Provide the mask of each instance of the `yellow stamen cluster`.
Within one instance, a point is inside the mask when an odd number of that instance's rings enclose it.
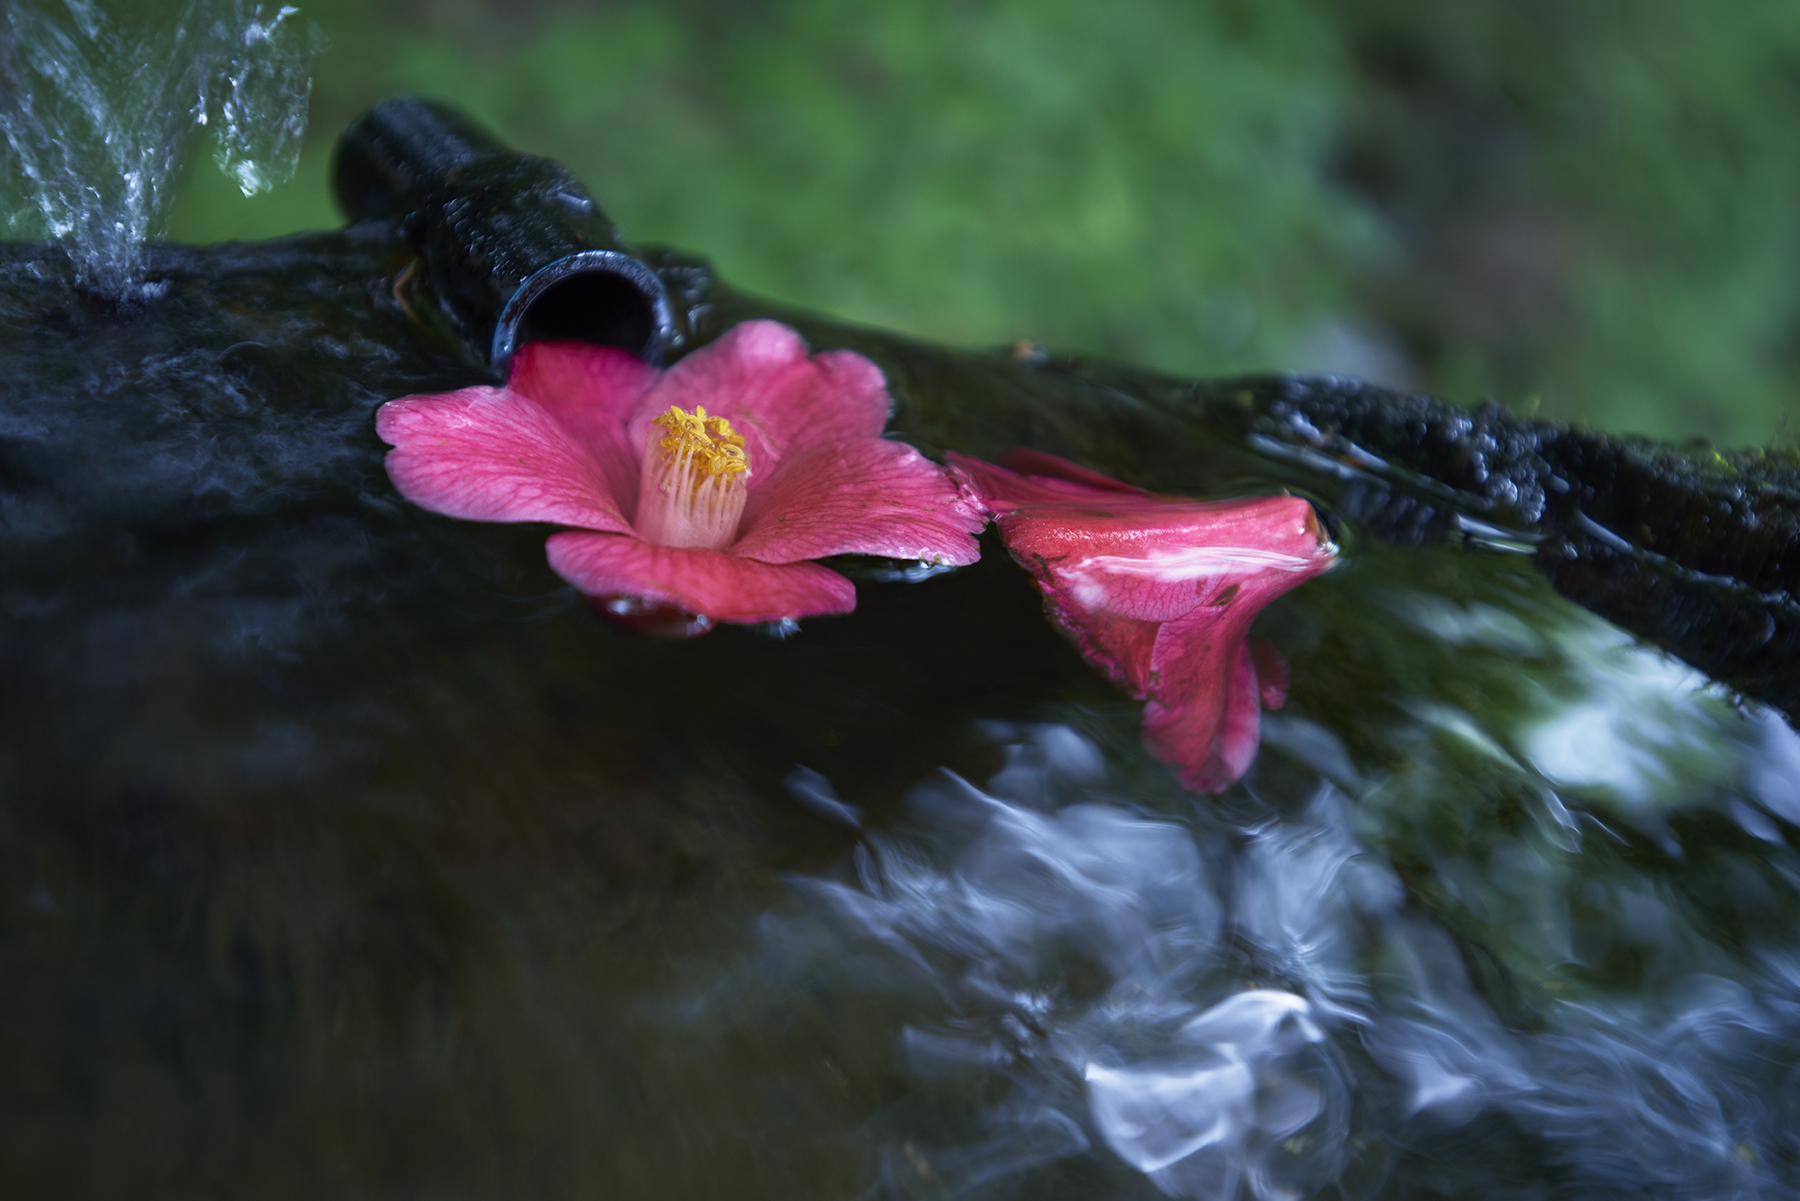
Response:
[[[747,502],[751,466],[745,450],[745,438],[734,432],[726,418],[710,416],[698,405],[692,414],[672,405],[666,413],[652,420],[665,434],[651,433],[642,464],[638,508],[632,524],[642,538],[659,545],[719,550],[735,542],[738,525]]]
[[[723,417],[709,417],[701,405],[691,414],[672,404],[668,412],[654,419],[653,423],[670,431],[658,441],[670,460],[687,455],[693,470],[715,476],[741,473],[749,471],[744,438],[732,430],[729,421]]]

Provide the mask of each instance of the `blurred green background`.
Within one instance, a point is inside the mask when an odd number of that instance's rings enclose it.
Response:
[[[188,242],[262,237],[338,223],[325,187],[331,142],[357,111],[398,90],[450,98],[518,146],[571,164],[630,238],[705,252],[734,284],[817,310],[961,345],[1026,338],[1194,375],[1277,368],[1333,369],[1612,430],[1740,444],[1794,442],[1800,379],[1800,156],[1800,3],[1751,0],[1715,7],[1684,0],[1230,0],[1088,3],[1071,0],[928,0],[862,6],[811,0],[669,0],[578,5],[545,0],[301,0],[329,44],[314,59],[311,125],[296,181],[249,201],[195,152],[172,211],[170,236]]]

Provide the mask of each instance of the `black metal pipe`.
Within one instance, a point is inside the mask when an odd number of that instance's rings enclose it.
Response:
[[[517,153],[448,105],[413,96],[385,100],[347,126],[338,143],[333,170],[335,198],[350,221],[389,220],[417,252],[416,267],[404,282],[413,309],[427,319],[440,318],[502,377],[517,346],[532,340],[569,339],[619,347],[657,364],[678,338],[670,303],[658,274],[624,249],[616,230],[577,178],[554,160]]]

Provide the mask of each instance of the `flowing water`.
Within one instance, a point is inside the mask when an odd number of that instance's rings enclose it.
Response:
[[[474,383],[477,371],[410,319],[393,291],[410,253],[368,231],[214,249],[134,246],[140,303],[100,303],[80,225],[65,242],[0,252],[0,1085],[0,1195],[36,1197],[1104,1198],[1137,1197],[1783,1197],[1800,1188],[1800,740],[1789,725],[1558,597],[1506,543],[1384,545],[1343,514],[1343,564],[1270,607],[1257,627],[1287,654],[1294,689],[1245,781],[1218,798],[1187,794],[1139,742],[1140,708],[1105,684],[1048,626],[1027,578],[990,537],[976,566],[920,580],[860,566],[858,612],[784,631],[725,628],[686,644],[645,639],[610,627],[546,569],[542,528],[453,523],[405,504],[386,482],[371,414],[384,398]],[[894,381],[902,434],[992,458],[1016,442],[1086,438],[1115,465],[1177,448],[1206,496],[1292,486],[1332,504],[1329,478],[1006,356],[959,356],[813,320],[808,338],[873,355]],[[704,326],[766,310],[665,261],[672,288]]]
[[[84,283],[109,297],[122,297],[139,282],[143,245],[161,233],[185,146],[196,127],[208,131],[217,165],[249,196],[293,177],[311,89],[306,66],[316,38],[294,7],[243,0],[183,0],[175,4],[63,0],[12,0],[0,13],[0,131],[7,149],[0,198],[13,237],[59,239],[68,247]]]

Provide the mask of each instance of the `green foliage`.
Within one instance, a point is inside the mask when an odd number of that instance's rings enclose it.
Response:
[[[1800,232],[1792,200],[1800,183],[1791,134],[1800,105],[1800,8],[1759,0],[1718,12],[1672,0],[1483,2],[1450,6],[1382,0],[1341,25],[1362,65],[1351,132],[1365,193],[1375,193],[1404,247],[1397,267],[1372,295],[1372,305],[1419,353],[1433,388],[1464,399],[1489,391],[1510,402],[1541,396],[1544,415],[1667,437],[1701,434],[1732,443],[1767,443],[1783,433],[1799,380],[1792,332],[1800,312],[1794,267]]]
[[[1028,338],[1194,374],[1288,367],[1386,371],[1464,401],[1486,396],[1612,430],[1765,444],[1783,433],[1800,372],[1795,352],[1798,163],[1792,154],[1800,10],[1779,0],[1746,0],[1722,15],[1675,0],[1477,0],[1450,6],[1395,0],[1346,7],[1319,0],[1091,5],[1062,0],[932,0],[857,8],[811,0],[702,0],[509,10],[321,0],[306,7],[332,44],[316,61],[313,131],[295,185],[249,202],[199,163],[187,174],[171,232],[184,240],[256,237],[334,222],[325,187],[330,140],[356,111],[396,90],[450,98],[521,148],[563,159],[586,180],[629,237],[704,251],[735,284],[834,314],[964,345]]]

